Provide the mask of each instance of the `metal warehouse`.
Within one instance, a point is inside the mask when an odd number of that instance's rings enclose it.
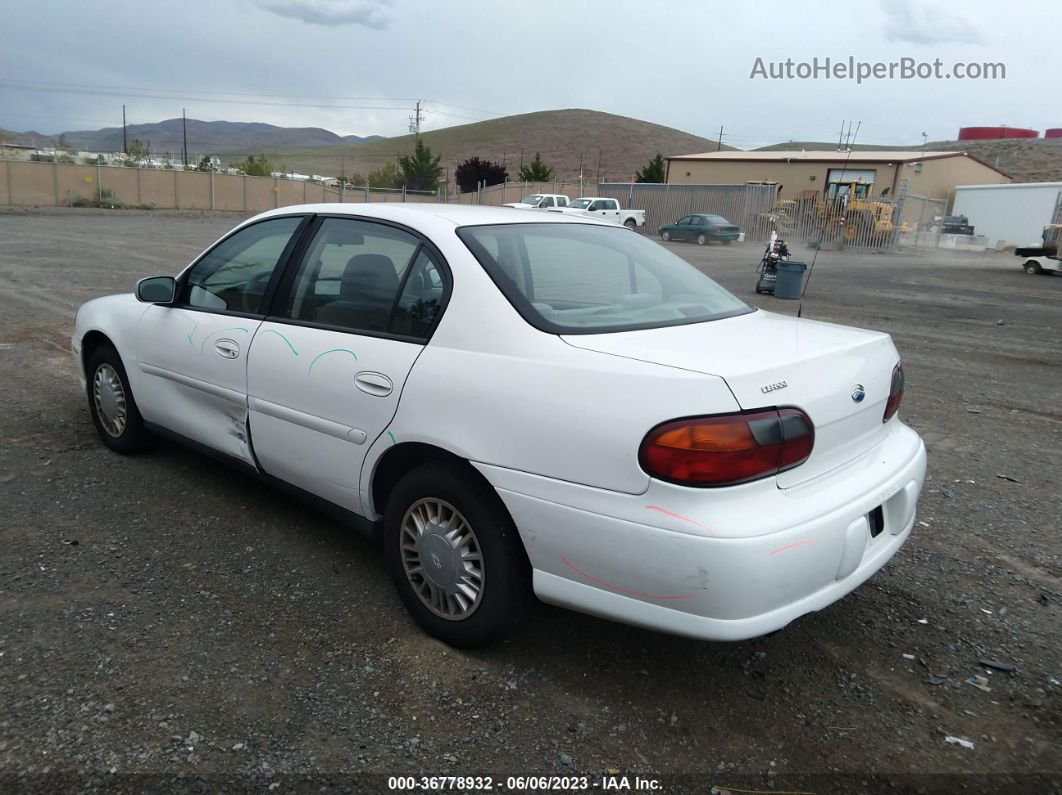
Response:
[[[667,157],[667,182],[673,184],[738,184],[748,182],[772,182],[779,186],[779,199],[796,199],[810,191],[822,194],[830,183],[842,180],[858,180],[870,185],[868,197],[893,199],[906,181],[909,194],[944,203],[950,200],[957,185],[974,184],[990,185],[1008,183],[1009,177],[997,169],[963,152],[893,150],[825,151],[725,151]]]
[[[963,185],[956,188],[952,214],[966,216],[975,228],[976,234],[986,236],[988,245],[993,248],[1002,243],[1025,245],[1037,243],[1046,224],[1062,222],[1062,182],[1044,182],[1038,183]]]

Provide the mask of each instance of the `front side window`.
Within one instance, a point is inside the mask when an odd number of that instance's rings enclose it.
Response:
[[[538,206],[541,207],[550,207],[554,206],[554,201],[552,197],[547,196],[543,198],[541,202]]]
[[[457,232],[514,307],[536,328],[554,333],[598,333],[704,322],[749,312],[753,309],[685,261],[655,243],[620,228],[582,224],[549,224],[468,225]]]
[[[589,199],[577,199],[571,202],[570,207],[575,209],[586,210],[591,203]]]
[[[325,218],[321,222],[301,263],[278,316],[355,332],[392,333],[425,337],[439,312],[443,301],[444,282],[433,256],[424,249],[419,238],[409,232],[383,224],[353,219]]]
[[[217,245],[193,266],[186,279],[184,305],[223,312],[259,313],[261,302],[270,279],[292,236],[304,219],[300,216],[273,219],[257,223],[240,230]]]

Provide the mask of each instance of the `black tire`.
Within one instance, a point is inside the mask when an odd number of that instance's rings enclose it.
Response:
[[[1034,261],[1030,260],[1025,263],[1024,268],[1025,272],[1032,275],[1039,275],[1043,273],[1043,271],[1040,265]]]
[[[730,246],[733,241],[730,239],[725,239],[721,241],[724,246]]]
[[[661,234],[661,239],[665,242],[669,242],[672,238],[670,231],[662,231]]]
[[[454,647],[468,648],[486,645],[498,640],[522,617],[532,597],[531,568],[515,525],[497,493],[464,462],[430,462],[407,473],[393,489],[387,502],[383,526],[384,555],[394,584],[404,605],[424,631]],[[409,510],[423,499],[444,501],[461,514],[471,528],[482,562],[482,585],[478,602],[466,617],[442,618],[424,602],[411,581],[403,562],[402,524]]]
[[[86,364],[87,396],[91,418],[102,442],[112,450],[121,454],[133,454],[149,448],[156,442],[156,438],[144,428],[143,419],[136,404],[123,363],[116,349],[111,344],[104,344],[93,351]],[[95,395],[95,390],[97,375],[108,371],[103,368],[109,368],[109,372],[115,375],[120,383],[124,399],[124,422],[120,429],[112,421],[101,418]]]
[[[696,239],[697,244],[704,246],[707,242],[707,238],[703,233],[698,235]]]
[[[633,219],[629,219],[623,223],[628,229],[632,230],[636,230],[637,222]]]

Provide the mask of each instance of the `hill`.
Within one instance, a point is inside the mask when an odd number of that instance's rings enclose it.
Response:
[[[592,110],[566,109],[522,114],[424,132],[420,136],[442,160],[451,176],[456,165],[474,155],[506,164],[511,180],[516,180],[521,160],[530,161],[538,150],[544,161],[555,168],[559,179],[578,179],[581,159],[583,175],[588,179],[602,178],[627,181],[658,152],[666,155],[713,150],[717,147],[714,141],[654,123]],[[408,135],[352,145],[344,145],[325,148],[301,148],[277,152],[278,157],[289,169],[328,175],[359,173],[363,175],[402,154],[411,152],[415,144],[415,136]]]
[[[264,151],[278,151],[297,147],[301,149],[355,144],[379,139],[381,136],[340,136],[326,129],[314,127],[290,128],[255,122],[206,121],[189,118],[187,122],[188,148],[190,153],[198,154],[223,152],[235,154]],[[157,152],[181,152],[183,139],[182,118],[172,118],[155,123],[126,125],[127,140],[139,139]],[[119,126],[95,130],[73,130],[64,132],[68,146],[76,150],[112,152],[122,150],[122,130]],[[7,138],[44,147],[54,145],[59,135],[43,135],[34,131],[15,133],[0,131]]]
[[[960,151],[965,152],[1006,173],[1016,182],[1062,181],[1062,139],[1040,139],[955,140],[930,142],[923,148],[940,151]],[[836,142],[789,142],[762,147],[756,151],[795,149],[813,150],[818,149],[832,150],[836,148]],[[881,149],[918,151],[923,146],[898,146],[857,144],[853,147],[855,151]]]

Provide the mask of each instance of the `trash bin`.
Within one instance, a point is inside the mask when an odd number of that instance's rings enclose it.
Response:
[[[775,297],[785,299],[800,299],[804,274],[807,268],[806,263],[795,261],[780,261],[777,265],[777,277],[774,292]]]

